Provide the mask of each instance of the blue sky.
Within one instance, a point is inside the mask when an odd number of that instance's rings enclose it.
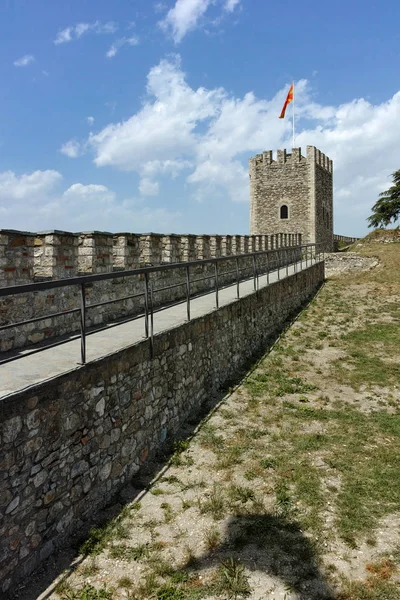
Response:
[[[329,3],[312,0],[274,2],[267,0],[96,0],[57,2],[50,0],[1,0],[0,11],[0,227],[37,231],[45,229],[211,233],[248,233],[249,221],[248,157],[264,150],[291,146],[291,121],[277,119],[291,80],[296,81],[297,144],[304,148],[313,143],[334,160],[335,204],[335,231],[342,234],[361,235],[367,232],[365,220],[379,192],[389,186],[391,172],[400,167],[399,0],[338,0]]]

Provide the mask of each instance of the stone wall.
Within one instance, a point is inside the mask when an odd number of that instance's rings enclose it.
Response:
[[[250,231],[253,235],[258,234],[297,231],[301,233],[304,243],[323,243],[326,251],[333,251],[333,190],[332,183],[333,163],[328,157],[313,146],[307,146],[306,157],[302,156],[300,148],[293,148],[291,153],[278,149],[275,161],[272,151],[266,151],[249,159],[250,191]],[[288,206],[288,218],[282,219],[280,212],[282,206]]]
[[[360,240],[361,239],[357,237],[345,236],[337,234],[334,234],[333,237],[334,250],[336,253],[339,249],[341,244],[345,244],[350,245]]]
[[[123,271],[159,264],[183,263],[182,268],[152,274],[150,280],[155,289],[154,298],[156,306],[185,298],[186,270],[184,262],[223,256],[233,256],[272,248],[291,247],[301,243],[301,236],[292,233],[251,236],[211,236],[140,234],[95,232],[79,234],[55,231],[38,234],[4,231],[0,235],[0,287],[33,282],[68,278],[77,276],[121,271],[121,278],[97,282],[86,286],[87,324],[89,328],[122,318],[133,316],[143,311],[144,279],[139,275],[124,277]],[[0,298],[0,326],[16,323],[43,316],[42,320],[6,329],[0,331],[0,352],[9,351],[79,331],[80,287],[76,286],[38,291]],[[192,294],[204,292],[214,287],[214,264],[190,267],[190,280],[206,279],[192,283]],[[234,281],[236,264],[230,261],[219,266],[219,285]],[[252,273],[252,261],[241,259],[242,276]],[[173,285],[173,289],[168,290],[162,289]],[[115,304],[107,302],[119,299]],[[89,307],[101,303],[101,307]]]
[[[306,270],[288,277],[207,315],[154,337],[154,358],[150,358],[149,340],[144,341],[56,378],[1,399],[0,424],[1,440],[0,487],[0,588],[4,593],[12,588],[17,581],[31,572],[119,490],[139,469],[141,464],[170,436],[174,435],[184,420],[198,412],[203,402],[238,374],[238,370],[257,352],[265,348],[269,338],[280,330],[285,320],[316,292],[324,277],[324,263],[318,263]]]

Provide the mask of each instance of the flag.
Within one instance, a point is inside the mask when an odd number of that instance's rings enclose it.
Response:
[[[286,99],[284,104],[280,115],[279,118],[284,118],[285,116],[286,109],[289,103],[290,104],[294,99],[294,84],[293,82],[290,88]]]

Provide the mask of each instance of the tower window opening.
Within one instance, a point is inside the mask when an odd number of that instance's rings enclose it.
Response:
[[[288,219],[288,206],[286,205],[282,205],[280,208],[280,218],[283,219]]]

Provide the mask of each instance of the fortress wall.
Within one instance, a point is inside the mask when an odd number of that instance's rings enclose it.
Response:
[[[300,243],[299,237],[293,234],[291,238],[279,239],[267,235],[255,236],[179,235],[144,234],[93,232],[78,234],[58,231],[46,232],[39,234],[4,231],[0,232],[0,286],[5,286],[58,279],[66,279],[73,276],[121,271],[121,278],[86,285],[87,326],[92,327],[141,313],[144,308],[144,278],[139,275],[124,278],[123,271],[152,265],[183,262],[182,269],[151,274],[150,281],[154,288],[154,301],[156,306],[184,299],[186,295],[186,270],[184,263],[188,261],[250,252],[255,249],[273,248]],[[60,336],[79,332],[79,312],[65,313],[80,307],[80,290],[78,286],[72,286],[67,288],[41,291],[0,298],[0,325],[27,320],[35,317],[51,315],[44,320],[0,331],[0,352],[17,349]],[[213,289],[215,285],[215,266],[211,265],[190,267],[190,279],[201,280],[191,284],[191,291],[196,294]],[[236,277],[236,260],[219,266],[219,286],[225,285],[234,281]],[[253,272],[253,262],[250,258],[240,261],[241,276],[251,276]],[[106,302],[113,299],[122,299],[118,302],[90,309],[91,305]],[[157,291],[175,284],[173,289]],[[66,313],[56,317],[51,314]],[[128,295],[137,297],[125,299]]]
[[[161,446],[168,436],[174,436],[185,419],[196,415],[204,401],[224,387],[256,353],[264,350],[273,336],[279,332],[287,318],[298,311],[301,305],[314,295],[324,278],[324,263],[317,263],[306,270],[288,277],[207,315],[155,336],[154,341],[154,358],[150,357],[149,340],[144,341],[63,375],[0,400],[1,459],[0,464],[0,589],[4,594],[61,546],[72,532],[79,531],[98,509],[108,503],[119,489],[133,477],[143,463]]]

